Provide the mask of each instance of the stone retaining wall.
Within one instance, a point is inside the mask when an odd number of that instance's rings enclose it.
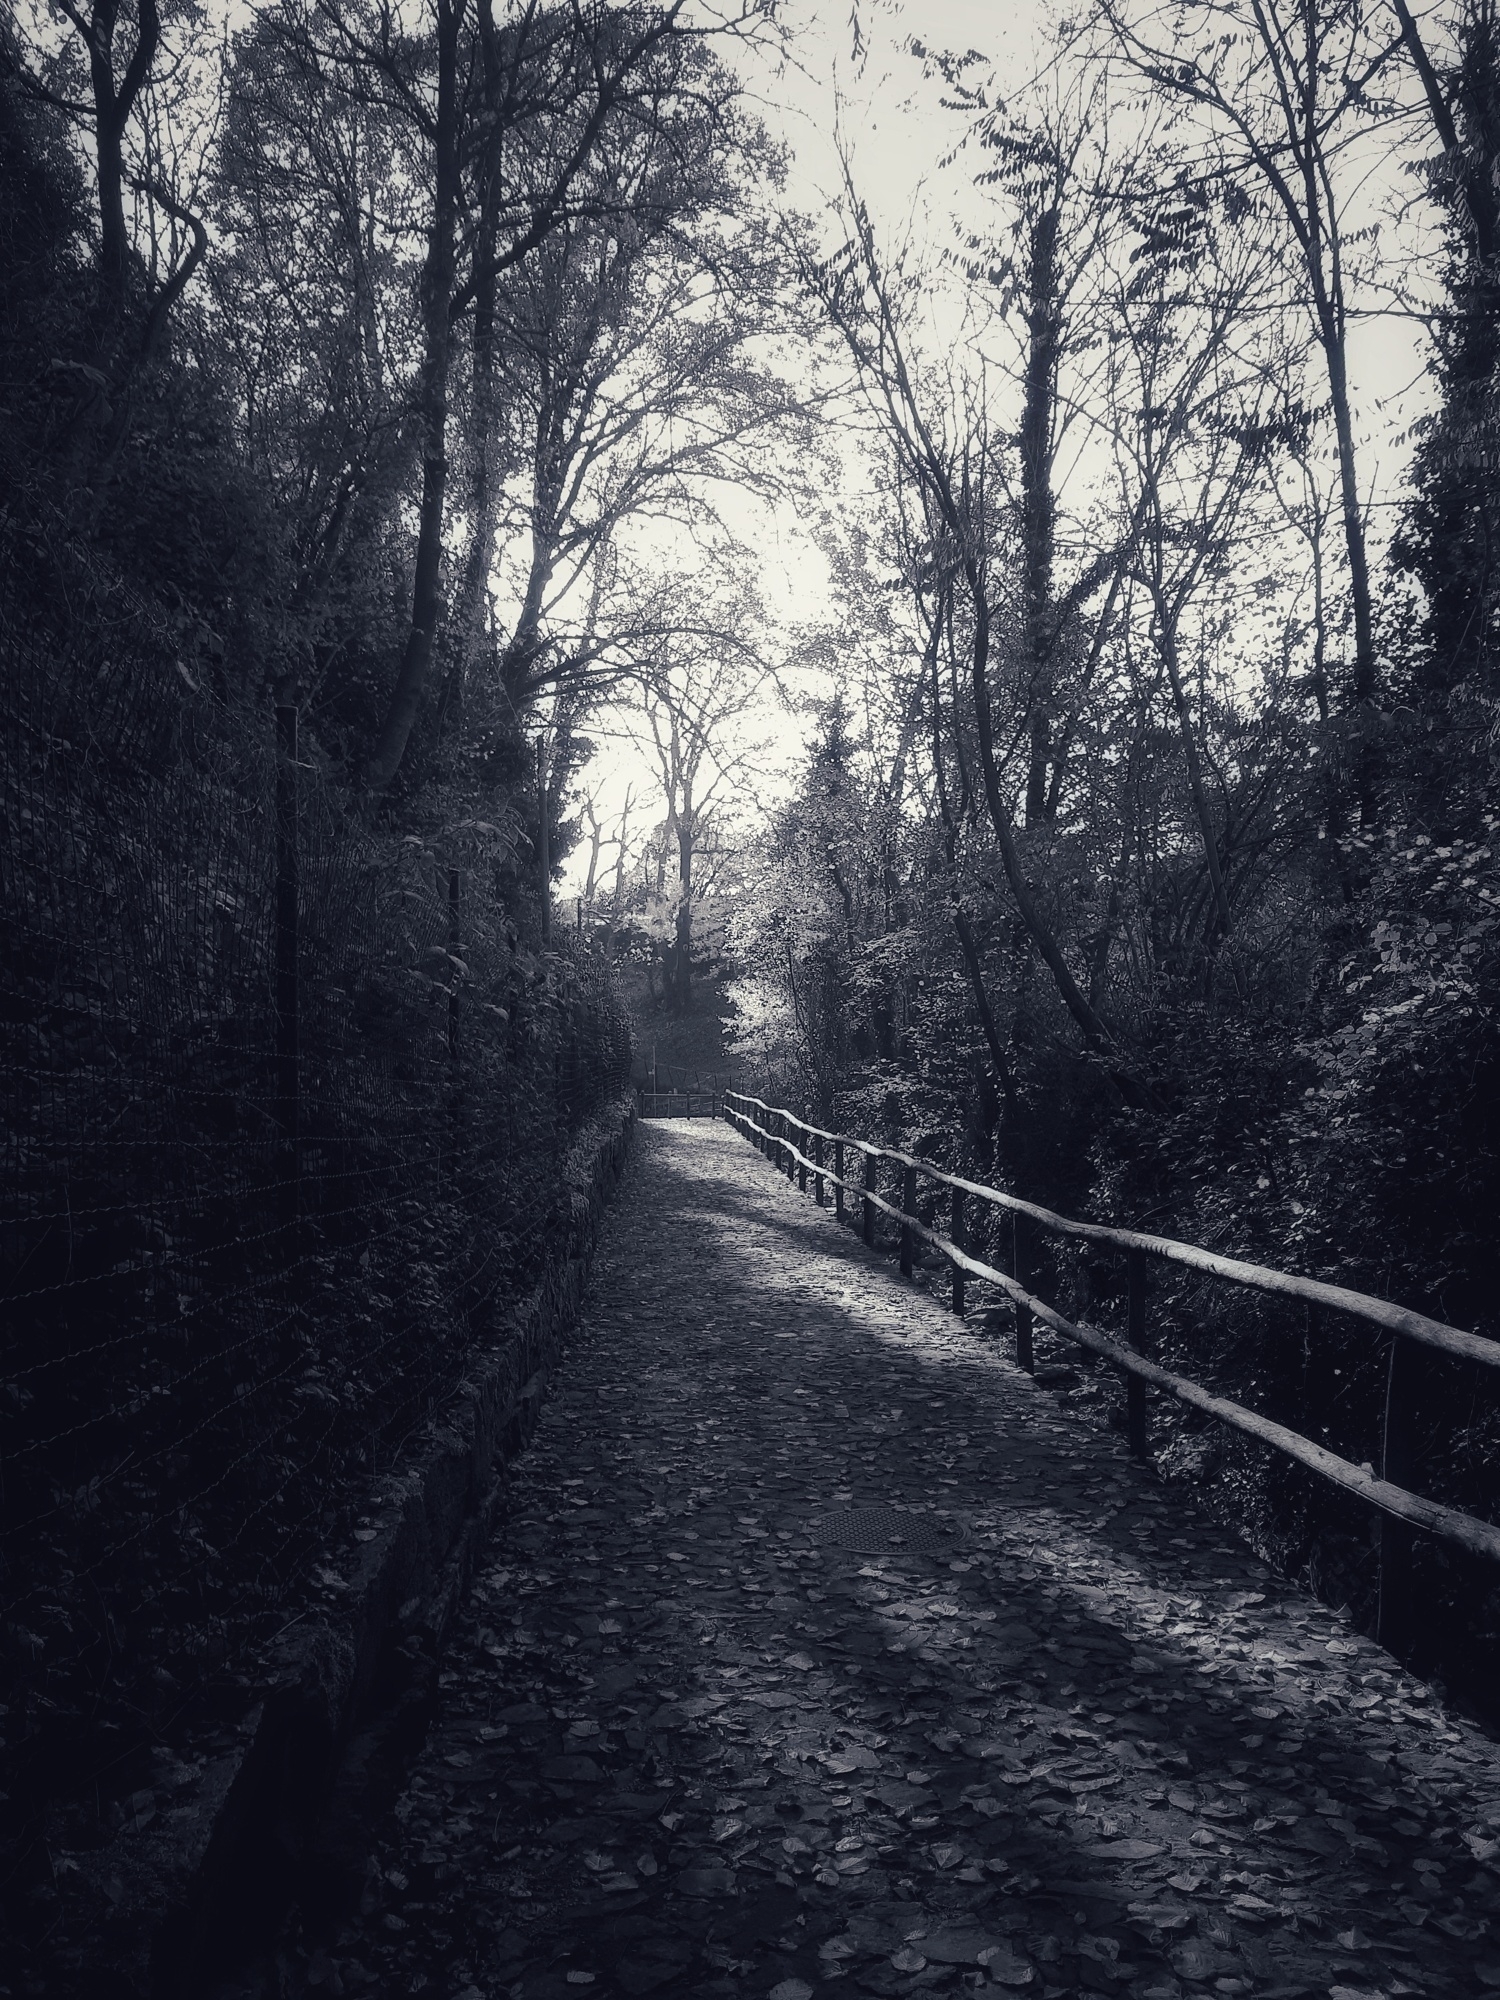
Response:
[[[626,1162],[636,1117],[633,1097],[616,1102],[578,1136],[564,1173],[572,1195],[572,1224],[536,1290],[510,1312],[504,1339],[475,1360],[447,1413],[420,1435],[402,1465],[378,1481],[357,1537],[313,1566],[323,1601],[278,1637],[258,1676],[261,1696],[211,1757],[176,1759],[162,1770],[162,1793],[172,1801],[69,1869],[60,1931],[70,1939],[65,1977],[77,1993],[133,2000],[198,2000],[217,1966],[264,1929],[312,1856],[352,1740],[373,1727],[413,1665],[434,1662],[502,1501],[506,1469],[531,1436],[562,1341],[576,1321],[603,1209]]]

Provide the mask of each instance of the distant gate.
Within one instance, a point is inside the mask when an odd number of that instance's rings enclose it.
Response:
[[[722,1098],[719,1092],[687,1089],[651,1090],[640,1086],[637,1093],[639,1114],[644,1118],[663,1117],[702,1117],[714,1119],[720,1117]]]

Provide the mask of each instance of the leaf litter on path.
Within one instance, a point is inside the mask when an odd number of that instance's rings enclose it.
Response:
[[[523,2000],[647,1993],[698,2000],[812,2000],[837,1979],[880,1994],[963,1987],[1176,2000],[1185,1994],[1490,1991],[1500,1923],[1500,1777],[1492,1747],[1323,1607],[1300,1595],[1012,1367],[993,1341],[896,1277],[722,1126],[650,1125],[605,1231],[586,1307],[445,1661],[428,1738],[372,1837],[358,1908],[292,1939],[288,1990]],[[963,1526],[961,1553],[849,1555],[814,1538],[810,1525],[831,1507],[890,1507]]]

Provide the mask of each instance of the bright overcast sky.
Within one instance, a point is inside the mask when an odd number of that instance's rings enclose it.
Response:
[[[904,43],[917,33],[928,48],[979,52],[1001,95],[1023,87],[1045,56],[1048,24],[1056,14],[1040,0],[1012,0],[1003,8],[970,0],[929,0],[910,8],[890,0],[789,0],[782,16],[791,34],[788,60],[774,69],[750,64],[745,73],[752,102],[792,157],[788,201],[815,218],[831,205],[841,181],[836,141],[840,134],[851,159],[854,182],[890,245],[909,238],[917,249],[946,240],[950,218],[969,196],[975,164],[969,154],[943,167],[964,129],[961,115],[942,109],[938,91]],[[1349,344],[1366,488],[1373,496],[1379,538],[1381,502],[1391,497],[1407,456],[1409,427],[1420,406],[1424,343],[1420,331],[1398,317],[1358,321]],[[774,611],[790,622],[816,615],[827,576],[822,561],[791,516],[747,511],[740,531],[758,549],[761,585]],[[654,795],[651,767],[616,742],[602,749],[582,778],[606,817],[616,814],[628,785],[642,802]],[[763,806],[789,783],[799,754],[800,732],[794,724],[768,716],[761,727],[770,732],[781,777],[760,782],[756,802]],[[577,894],[587,864],[581,848],[570,860],[561,894]],[[1359,197],[1388,210],[1392,190],[1373,185]],[[856,12],[864,47],[856,52],[853,19]]]

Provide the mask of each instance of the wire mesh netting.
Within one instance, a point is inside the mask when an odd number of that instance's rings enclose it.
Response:
[[[223,1689],[243,1690],[247,1649],[286,1622],[312,1555],[346,1507],[453,1388],[474,1345],[499,1333],[568,1215],[561,1173],[570,1130],[628,1086],[630,1034],[603,967],[576,945],[527,950],[513,923],[516,831],[501,816],[404,836],[370,830],[281,715],[188,677],[165,629],[85,578],[58,576],[69,610],[45,629],[0,601],[1,781],[0,1052],[4,1078],[4,1190],[0,1221],[0,1592],[12,1796],[129,1782],[130,1750]]]
[[[934,1553],[952,1547],[961,1531],[951,1522],[941,1522],[900,1509],[881,1507],[838,1511],[824,1516],[815,1523],[819,1541],[856,1553]]]

